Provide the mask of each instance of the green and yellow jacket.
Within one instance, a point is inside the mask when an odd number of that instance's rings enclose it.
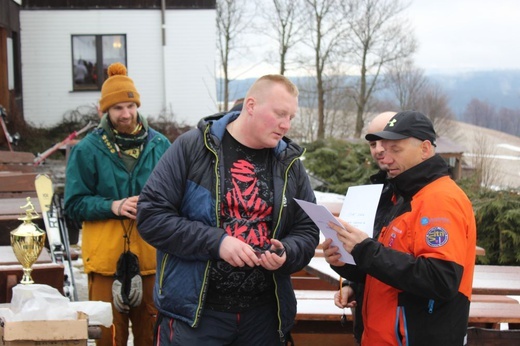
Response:
[[[82,255],[86,273],[93,272],[105,275],[115,275],[117,260],[124,251],[124,235],[126,230],[130,237],[130,250],[139,257],[141,275],[155,274],[156,264],[155,249],[142,239],[136,229],[136,222],[115,215],[111,210],[112,202],[127,197],[139,195],[146,181],[157,163],[170,144],[166,137],[151,128],[143,120],[143,125],[147,128],[148,133],[137,162],[130,172],[117,150],[111,135],[104,126],[98,127],[73,147],[68,160],[66,171],[65,202],[65,211],[69,217],[82,223]]]

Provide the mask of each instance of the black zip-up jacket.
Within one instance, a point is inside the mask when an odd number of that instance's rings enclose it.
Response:
[[[449,176],[448,165],[437,155],[409,169],[389,181],[401,197],[390,212],[391,222],[382,230],[378,241],[367,239],[354,247],[352,254],[358,266],[332,267],[341,275],[358,282],[366,273],[365,292],[363,306],[364,333],[362,339],[362,345],[386,344],[391,345],[463,345],[468,320],[475,258],[476,234],[475,220],[470,200]]]
[[[164,155],[142,190],[138,204],[138,229],[143,239],[156,248],[158,266],[154,296],[155,304],[161,313],[172,318],[179,319],[194,327],[199,324],[208,285],[208,274],[214,261],[219,259],[219,248],[222,238],[228,234],[220,226],[219,206],[224,187],[221,178],[223,174],[223,150],[221,143],[227,124],[237,118],[238,112],[224,114],[217,114],[201,120],[198,127],[180,136]],[[296,312],[296,300],[290,279],[291,274],[304,268],[313,256],[319,241],[319,229],[297,204],[294,198],[315,202],[315,197],[310,182],[300,158],[305,151],[287,138],[283,138],[273,150],[273,178],[274,196],[272,237],[281,240],[286,250],[287,259],[282,267],[273,272],[278,310],[279,332],[282,338],[292,328]]]
[[[381,230],[388,222],[391,208],[393,207],[395,198],[392,185],[388,182],[387,175],[387,171],[380,170],[375,174],[369,177],[372,184],[383,184],[383,186],[374,221],[373,238],[378,239]],[[355,321],[354,326],[354,336],[358,342],[361,342],[361,337],[364,327],[362,317],[362,309],[364,293],[364,276],[362,282],[346,281],[353,288],[355,295],[355,300],[357,304],[354,314]]]

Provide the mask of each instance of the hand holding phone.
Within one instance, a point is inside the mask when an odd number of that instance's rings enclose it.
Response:
[[[268,250],[264,250],[262,249],[257,247],[253,247],[253,249],[257,257],[260,258],[262,254],[268,251],[271,253],[278,255],[280,257],[282,257],[285,252],[285,248],[269,248]]]
[[[285,248],[281,247],[283,248],[270,248],[269,250],[270,252],[275,254],[279,256],[280,257],[282,257],[285,252]]]

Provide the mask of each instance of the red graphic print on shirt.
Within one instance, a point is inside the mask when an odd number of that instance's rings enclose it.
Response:
[[[228,216],[232,221],[227,224],[226,228],[226,232],[230,235],[242,240],[248,244],[263,247],[270,242],[268,238],[269,232],[269,228],[266,221],[271,219],[272,207],[265,200],[266,197],[261,194],[266,191],[260,187],[262,183],[259,179],[255,167],[251,163],[244,160],[237,160],[230,169],[232,189],[227,192],[225,196],[225,206],[220,210],[227,210]]]

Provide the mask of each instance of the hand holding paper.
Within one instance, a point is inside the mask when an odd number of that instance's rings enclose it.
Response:
[[[353,186],[348,189],[340,214],[340,220],[338,220],[323,206],[295,199],[295,200],[304,210],[319,228],[327,239],[332,239],[332,245],[338,247],[341,255],[340,260],[345,263],[356,264],[350,253],[355,245],[373,234],[373,227],[377,208],[383,185],[381,184],[370,185]],[[343,220],[347,222],[339,222]]]
[[[328,238],[323,241],[322,245],[323,255],[327,263],[333,266],[341,267],[346,263],[343,258],[350,255],[343,247],[343,245],[340,240],[336,237],[333,243],[333,238]],[[347,261],[350,261],[350,257],[347,257]]]
[[[353,259],[343,247],[341,243],[337,238],[337,234],[329,225],[329,223],[335,223],[337,227],[342,227],[338,220],[334,217],[326,207],[305,201],[297,199],[295,200],[309,216],[318,227],[325,237],[332,239],[333,245],[337,246],[341,255],[340,261],[347,263],[353,263]]]
[[[340,227],[336,224],[331,224],[329,225],[333,230],[337,232],[337,238],[341,243],[344,249],[350,254],[353,250],[354,246],[361,242],[370,236],[366,233],[346,222],[340,219],[339,219],[343,227]]]

